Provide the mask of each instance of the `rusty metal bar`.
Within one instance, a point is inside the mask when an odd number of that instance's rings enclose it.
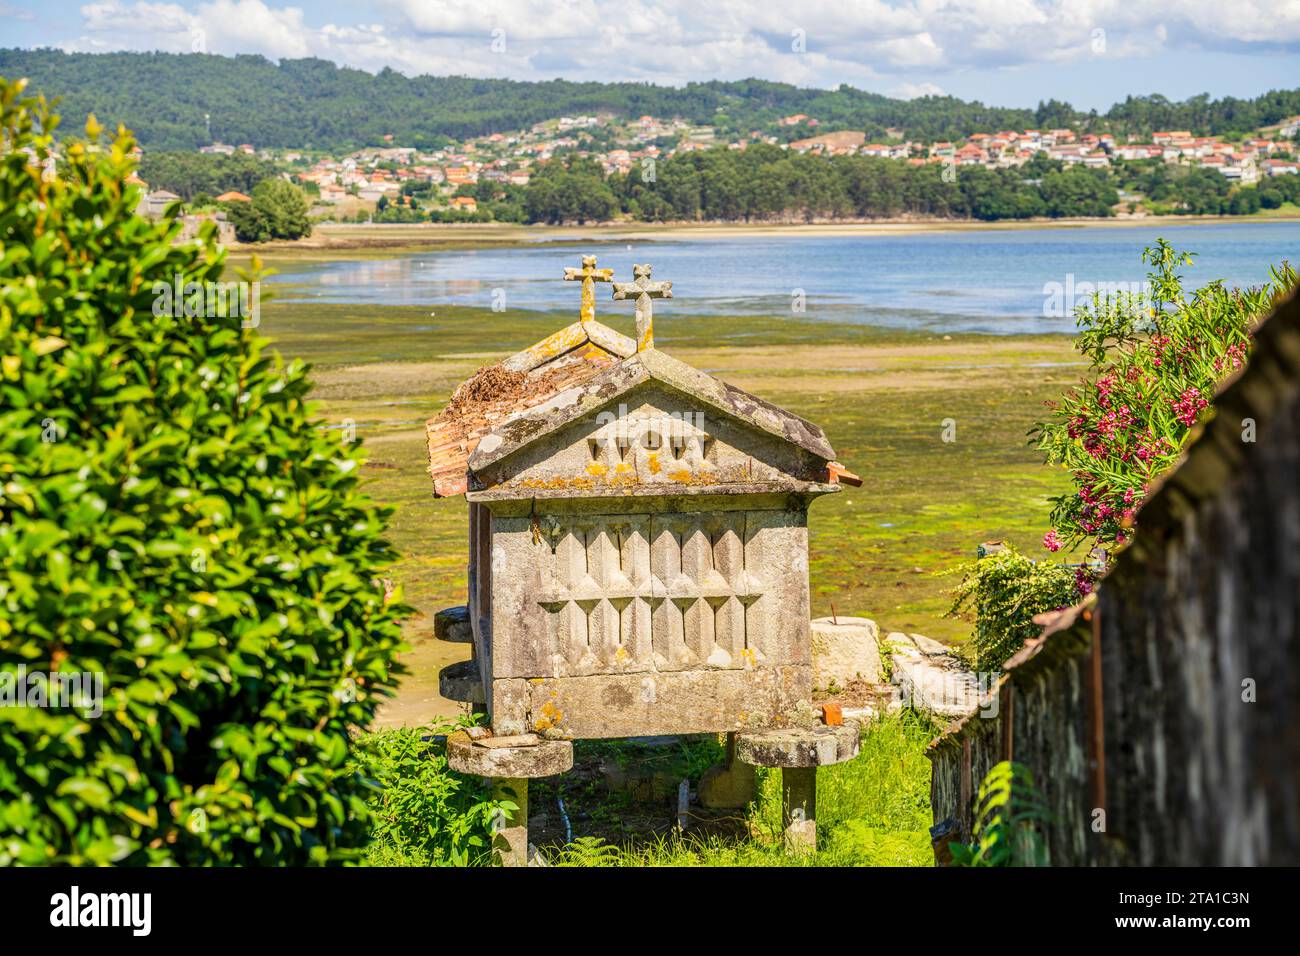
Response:
[[[967,736],[962,739],[962,748],[959,778],[959,797],[958,820],[962,839],[969,839],[973,829],[973,822],[974,812],[971,804],[973,796],[971,741]]]
[[[1009,680],[1001,689],[1001,699],[999,709],[1002,735],[1001,739],[1002,761],[1014,761],[1014,687]]]
[[[1106,810],[1106,786],[1101,633],[1099,605],[1084,612],[1084,618],[1091,623],[1092,637],[1086,681],[1087,709],[1087,729],[1086,740],[1089,765],[1089,795],[1094,809]]]

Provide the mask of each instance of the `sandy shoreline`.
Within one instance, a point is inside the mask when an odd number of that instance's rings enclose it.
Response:
[[[1169,216],[1101,219],[1097,218],[1008,220],[994,222],[939,220],[885,220],[835,223],[783,224],[682,223],[674,224],[634,223],[592,227],[547,227],[561,234],[587,232],[614,238],[688,235],[692,238],[734,238],[747,235],[785,237],[810,236],[844,236],[848,237],[976,232],[1021,231],[1029,229],[1120,228],[1151,226],[1275,222],[1300,222],[1300,217],[1279,217],[1263,219],[1257,217]]]
[[[294,242],[273,242],[255,245],[234,244],[230,249],[237,257],[260,253],[310,257],[315,253],[329,254],[342,251],[370,251],[378,254],[443,247],[454,248],[489,245],[514,245],[548,242],[558,243],[592,241],[679,239],[731,239],[753,237],[854,237],[1019,231],[1031,229],[1113,229],[1243,223],[1300,223],[1300,217],[1153,216],[1129,218],[1041,219],[993,222],[938,220],[897,220],[801,224],[689,223],[614,223],[585,226],[528,226],[509,224],[321,224],[310,237]]]

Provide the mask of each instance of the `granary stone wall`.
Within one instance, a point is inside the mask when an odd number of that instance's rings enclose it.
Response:
[[[489,673],[493,694],[493,719],[534,729],[553,688],[609,695],[604,706],[564,706],[555,701],[543,720],[578,736],[620,736],[610,730],[613,703],[626,710],[625,687],[638,699],[661,700],[642,718],[660,733],[736,729],[764,713],[767,720],[781,712],[758,703],[765,697],[748,693],[758,686],[780,687],[779,697],[789,704],[810,697],[806,505],[773,495],[746,498],[702,497],[660,513],[637,510],[645,502],[664,504],[664,498],[586,499],[584,505],[602,504],[606,513],[590,513],[550,501],[544,515],[497,514],[493,519],[493,629],[512,638],[497,644]],[[700,671],[693,693],[716,698],[717,707],[704,706],[699,695],[679,712],[663,704],[663,689],[683,682],[687,671]],[[503,682],[513,679],[528,682],[528,695]],[[584,684],[551,684],[576,678],[592,678]]]
[[[1053,864],[1238,865],[1300,863],[1300,444],[1300,305],[1293,296],[1260,328],[1250,366],[1217,396],[1214,417],[1193,440],[1181,464],[1152,492],[1138,516],[1139,532],[1088,604],[1066,611],[1007,665],[996,715],[967,717],[931,745],[935,822],[953,821],[959,836],[969,835],[970,799],[990,765],[1005,758],[1029,765],[1056,818],[1044,829]]]

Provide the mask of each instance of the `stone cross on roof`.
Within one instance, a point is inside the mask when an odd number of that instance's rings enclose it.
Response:
[[[572,281],[581,280],[582,284],[581,291],[580,320],[584,324],[593,320],[595,313],[595,303],[594,282],[612,282],[613,269],[595,269],[596,256],[583,256],[581,269],[566,266],[563,279]]]
[[[612,282],[613,293],[612,297],[617,300],[636,298],[636,308],[637,352],[653,348],[653,320],[652,299],[657,298],[672,298],[672,281],[651,281],[651,265],[646,264],[633,266],[634,281],[629,283]]]

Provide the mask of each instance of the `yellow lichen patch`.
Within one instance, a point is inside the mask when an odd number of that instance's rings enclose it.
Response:
[[[616,474],[625,474],[633,471],[633,466],[626,462],[620,462],[615,465],[614,470]]]
[[[563,490],[572,489],[589,489],[593,486],[593,482],[590,478],[580,477],[568,478],[560,477],[545,479],[524,479],[514,486],[523,489]]]
[[[620,662],[626,659],[628,655],[625,648],[620,645],[617,649],[615,655],[615,660]]]
[[[567,328],[554,333],[542,342],[527,349],[528,354],[538,359],[548,359],[567,352],[581,344],[585,339],[585,332]]]
[[[597,477],[604,477],[608,472],[608,467],[598,462],[592,461],[586,467],[586,472],[590,475]]]
[[[563,714],[553,701],[549,700],[542,705],[540,714],[534,722],[535,729],[540,730],[550,729],[559,725],[563,718]]]
[[[693,473],[686,468],[670,473],[668,477],[675,482],[684,483],[690,483],[694,477]]]
[[[648,458],[648,465],[652,474],[658,474],[661,469],[658,454],[651,454]]]

